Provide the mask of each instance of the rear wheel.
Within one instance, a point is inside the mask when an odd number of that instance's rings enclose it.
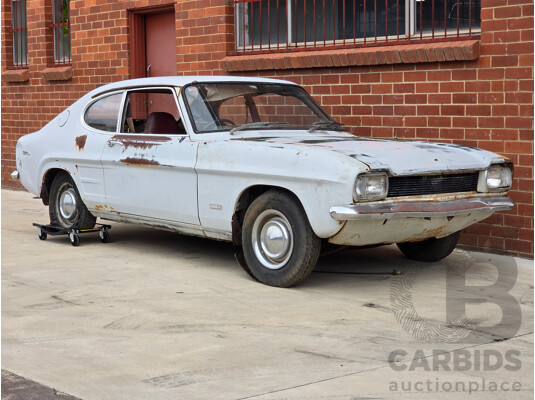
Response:
[[[50,193],[49,213],[51,224],[57,226],[64,228],[76,227],[80,229],[90,229],[94,227],[96,222],[96,217],[90,214],[86,207],[83,203],[72,178],[65,172],[61,172],[56,175],[51,186]]]
[[[440,260],[446,257],[455,249],[460,235],[460,230],[448,236],[441,238],[432,238],[418,242],[412,242],[398,243],[397,246],[404,254],[408,258],[415,261],[432,262]]]
[[[275,190],[271,190],[256,198],[246,212],[243,224],[242,235],[242,249],[247,272],[257,280],[268,285],[280,287],[290,287],[305,280],[315,267],[321,247],[321,241],[315,234],[310,226],[308,219],[301,205],[294,197],[289,194]]]

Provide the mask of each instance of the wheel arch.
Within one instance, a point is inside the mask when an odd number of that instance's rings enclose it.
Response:
[[[272,185],[256,185],[250,186],[243,190],[237,200],[234,208],[234,212],[232,218],[232,242],[234,246],[241,246],[241,230],[246,211],[254,200],[269,190],[276,190],[287,193],[289,195],[302,207],[306,215],[305,209],[300,199],[295,193],[288,189],[280,186]]]
[[[40,192],[40,196],[44,205],[49,205],[50,190],[52,183],[57,175],[62,172],[65,172],[70,175],[69,170],[62,168],[49,168],[43,176],[41,188]]]

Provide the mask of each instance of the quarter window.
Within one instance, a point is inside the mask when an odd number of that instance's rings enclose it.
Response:
[[[116,132],[117,128],[118,117],[120,109],[122,97],[122,93],[119,93],[105,97],[93,103],[85,112],[84,119],[87,125],[95,129],[108,132]]]
[[[26,5],[26,0],[11,0],[11,12],[12,26],[11,30],[12,36],[12,41],[13,67],[18,68],[24,68],[28,66],[27,30]]]

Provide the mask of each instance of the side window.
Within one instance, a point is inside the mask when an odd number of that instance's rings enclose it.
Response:
[[[176,96],[172,90],[168,89],[147,89],[131,91],[127,94],[121,126],[121,133],[168,134],[186,134],[176,102]]]
[[[92,104],[86,111],[84,117],[85,122],[91,127],[102,131],[111,132],[116,132],[117,124],[122,97],[122,93],[112,95],[108,96],[101,99]]]

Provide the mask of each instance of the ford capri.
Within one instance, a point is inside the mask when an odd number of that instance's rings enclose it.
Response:
[[[303,281],[315,267],[321,250],[328,246],[371,246],[395,243],[410,260],[437,261],[449,255],[455,247],[461,230],[499,211],[511,209],[514,205],[507,193],[512,183],[513,166],[507,158],[479,149],[451,144],[379,139],[352,135],[326,113],[302,87],[288,81],[257,78],[198,77],[158,77],[122,81],[102,86],[86,94],[40,130],[20,138],[16,147],[16,169],[11,176],[48,205],[51,224],[62,228],[89,229],[95,225],[96,218],[145,225],[191,235],[232,242],[239,263],[255,279],[271,286],[288,287]]]

